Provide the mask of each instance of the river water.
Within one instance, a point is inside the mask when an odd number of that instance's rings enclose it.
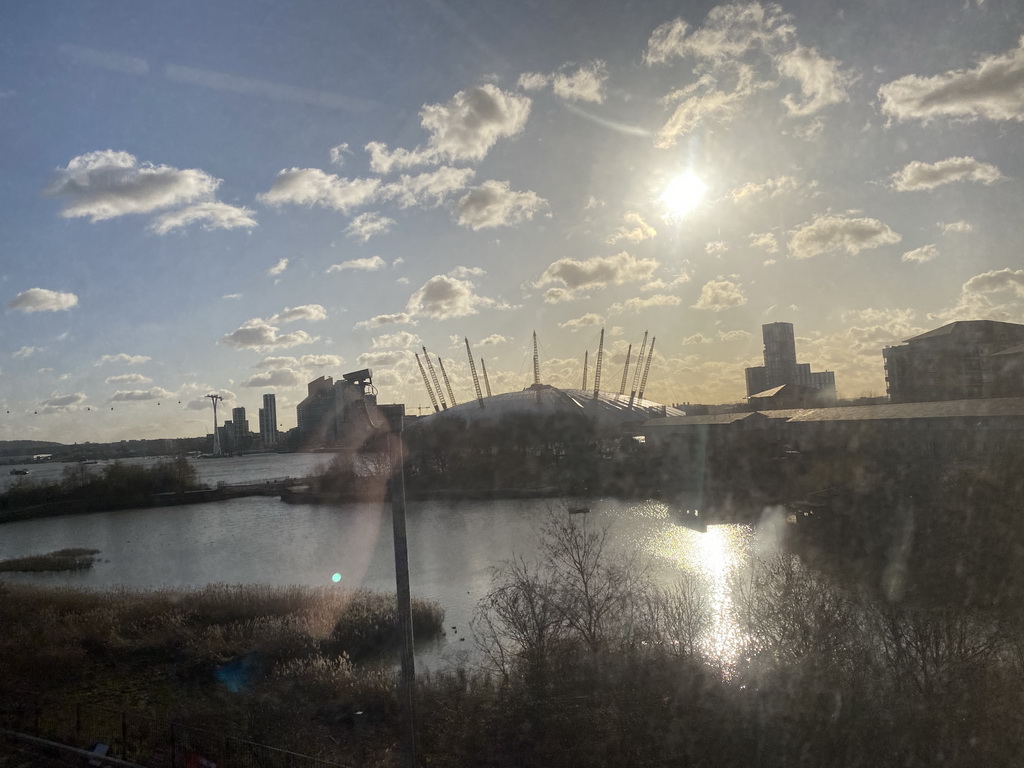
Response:
[[[110,512],[9,523],[0,526],[0,559],[42,553],[71,546],[100,549],[99,559],[89,571],[50,574],[0,574],[7,581],[95,588],[122,587],[142,588],[189,587],[219,582],[316,585],[395,591],[391,514],[389,504],[291,505],[274,498],[254,497],[204,504]],[[412,595],[437,601],[446,609],[447,636],[438,646],[420,649],[421,660],[432,665],[447,659],[473,655],[469,626],[476,604],[491,586],[492,569],[516,553],[530,557],[536,550],[538,532],[549,515],[567,514],[568,506],[588,505],[592,512],[580,518],[586,526],[610,526],[610,549],[642,552],[650,559],[656,580],[669,584],[685,569],[703,575],[710,589],[714,608],[713,651],[725,663],[739,645],[731,617],[731,576],[746,566],[756,548],[772,545],[771,537],[744,526],[712,526],[702,533],[680,525],[675,510],[659,501],[545,500],[526,500],[409,502],[407,519]],[[330,460],[329,454],[291,454],[193,461],[203,482],[248,482],[303,474]],[[59,478],[57,464],[44,469]]]

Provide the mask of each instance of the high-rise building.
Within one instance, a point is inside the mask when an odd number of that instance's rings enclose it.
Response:
[[[916,402],[981,398],[1024,396],[1024,325],[986,320],[954,322],[903,341],[903,345],[883,348],[887,391],[892,402]]]
[[[823,403],[835,402],[836,396],[834,371],[812,372],[809,364],[797,362],[794,329],[792,323],[776,322],[762,325],[764,365],[745,369],[747,396],[751,397],[784,385],[796,385],[820,392],[818,400]]]
[[[261,440],[264,447],[271,447],[277,444],[278,438],[278,426],[276,408],[276,394],[263,394],[263,407],[259,411],[259,425]]]
[[[232,420],[233,438],[235,449],[239,451],[248,449],[249,437],[249,425],[244,407],[239,406],[232,409]]]

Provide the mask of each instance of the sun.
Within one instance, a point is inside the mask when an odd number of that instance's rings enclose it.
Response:
[[[702,200],[707,189],[706,184],[691,170],[672,179],[666,186],[659,199],[671,216],[682,217],[696,208]]]

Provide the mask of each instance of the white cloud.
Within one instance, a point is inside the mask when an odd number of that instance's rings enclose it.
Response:
[[[120,390],[111,395],[110,402],[116,402],[148,401],[168,399],[174,397],[174,393],[160,387],[154,387],[147,390]]]
[[[344,361],[343,357],[333,354],[306,354],[299,357],[299,365],[304,368],[309,369],[313,368],[336,367],[341,365]]]
[[[490,180],[472,188],[457,203],[458,223],[475,231],[485,228],[500,226],[510,226],[532,218],[537,211],[548,202],[531,191],[519,192],[510,190],[509,183]]]
[[[747,331],[738,329],[737,330],[727,331],[718,331],[717,334],[718,339],[723,342],[738,341],[744,341],[750,339],[753,335]]]
[[[533,286],[540,287],[550,284],[561,284],[565,289],[564,293],[557,293],[558,300],[569,300],[578,296],[580,290],[593,287],[602,288],[610,284],[621,284],[650,280],[659,265],[658,260],[651,258],[638,258],[624,251],[609,257],[594,257],[584,260],[564,258],[552,263],[536,281]],[[559,291],[563,289],[551,289]]]
[[[250,388],[281,387],[291,387],[300,386],[305,383],[304,377],[297,371],[287,368],[275,368],[263,373],[255,374],[242,382],[240,386]]]
[[[578,291],[572,291],[557,287],[554,287],[547,290],[544,295],[544,301],[547,303],[559,303],[567,301],[574,301],[590,297]]]
[[[267,274],[270,276],[277,276],[283,273],[287,269],[289,262],[289,258],[281,258],[275,265],[267,270]]]
[[[673,279],[669,283],[659,277],[646,283],[641,287],[641,291],[645,292],[654,291],[662,291],[674,288],[692,281],[692,274],[684,268],[678,271]]]
[[[267,323],[273,325],[284,323],[294,322],[298,320],[319,321],[323,320],[327,318],[327,313],[324,307],[319,304],[310,304],[285,309],[267,319]]]
[[[356,216],[345,230],[348,237],[354,237],[365,243],[372,237],[379,234],[386,234],[396,222],[392,219],[375,212],[368,212]]]
[[[230,294],[224,294],[221,299],[232,300],[236,300],[242,298],[243,294],[239,293],[234,293]]]
[[[477,295],[471,282],[443,275],[436,275],[429,280],[410,297],[405,311],[411,316],[424,316],[436,319],[460,317],[476,314],[480,306],[492,306],[494,301]]]
[[[973,232],[974,228],[972,224],[964,220],[959,220],[954,222],[938,223],[938,225],[944,234],[964,234]]]
[[[828,253],[836,253],[844,251],[852,256],[863,250],[900,242],[901,236],[886,225],[876,219],[863,217],[856,218],[840,215],[830,215],[821,216],[795,230],[789,242],[789,250],[791,258],[804,259]]]
[[[32,288],[18,294],[6,304],[6,309],[29,313],[44,311],[60,311],[70,309],[78,304],[78,297],[72,292],[60,292],[39,288]]]
[[[709,310],[717,312],[730,308],[741,306],[747,303],[747,299],[743,292],[741,284],[728,277],[718,277],[707,282],[703,287],[696,303],[690,306],[695,309]]]
[[[989,185],[1003,178],[999,170],[995,165],[978,161],[974,157],[953,157],[931,164],[918,161],[913,161],[891,177],[893,189],[904,191],[930,190],[941,185],[958,181],[976,181]]]
[[[694,29],[688,36],[689,27],[683,19],[679,18],[661,25],[652,33],[644,59],[648,65],[667,63],[676,58],[691,56],[714,63],[737,58],[756,46],[770,51],[793,36],[794,30],[777,4],[744,3],[725,4],[714,7],[709,12],[703,27]]]
[[[753,233],[749,236],[751,241],[751,245],[755,247],[764,248],[768,253],[773,254],[779,252],[779,246],[776,236],[772,233]]]
[[[622,240],[626,240],[637,243],[657,236],[657,230],[648,224],[639,212],[627,212],[623,217],[625,224],[621,226],[605,241],[610,244],[614,244]]]
[[[588,313],[580,317],[571,319],[565,322],[560,324],[560,328],[568,329],[573,333],[583,328],[597,326],[602,323],[602,317],[593,313]]]
[[[947,310],[928,315],[929,319],[946,321],[958,320],[990,319],[1020,323],[1024,318],[1024,269],[1013,270],[1008,267],[998,270],[993,270],[973,276],[964,283],[956,304]]]
[[[68,395],[60,396],[56,395],[40,402],[44,407],[42,412],[47,414],[73,410],[77,410],[88,397],[83,393],[79,392]]]
[[[134,373],[129,373],[107,377],[105,381],[106,384],[120,385],[141,384],[151,383],[151,379],[140,374]]]
[[[901,261],[905,262],[924,263],[935,259],[939,254],[939,252],[934,244],[929,244],[904,253],[901,257]]]
[[[387,184],[381,188],[381,198],[396,201],[401,208],[414,206],[435,207],[441,204],[451,194],[465,188],[475,173],[474,169],[443,166],[434,170],[413,176],[402,174],[398,180]]]
[[[474,267],[458,266],[449,272],[448,275],[455,278],[466,279],[472,277],[477,277],[485,275],[486,271],[480,267]]]
[[[818,184],[815,180],[802,185],[794,176],[783,175],[768,179],[761,183],[749,182],[740,187],[734,189],[729,192],[730,197],[737,203],[764,198],[773,198],[786,192],[812,191]]]
[[[689,346],[703,344],[708,344],[712,343],[712,339],[699,332],[698,333],[685,337],[681,341],[681,346]]]
[[[378,255],[370,257],[351,260],[329,266],[324,273],[340,272],[349,270],[362,271],[378,271],[387,267],[386,262]]]
[[[131,355],[124,353],[120,353],[112,355],[102,355],[95,365],[100,365],[108,363],[122,363],[130,365],[136,365],[145,363],[150,361],[152,357],[141,355]]]
[[[392,366],[403,362],[407,362],[413,355],[412,350],[402,349],[394,349],[375,352],[370,352],[362,354],[357,358],[357,363],[362,366],[373,368],[383,366]]]
[[[415,324],[415,320],[410,313],[403,312],[398,313],[382,314],[355,324],[354,329],[369,328],[375,328],[392,324]]]
[[[165,213],[157,217],[150,225],[150,229],[156,233],[162,235],[179,228],[183,228],[199,222],[204,230],[251,228],[257,226],[254,216],[255,212],[245,207],[238,207],[215,201],[208,201],[195,204],[182,209]]]
[[[605,86],[608,76],[605,61],[597,60],[579,65],[571,63],[565,64],[552,74],[525,73],[519,77],[518,85],[525,90],[535,90],[550,85],[555,95],[568,101],[585,101],[595,103],[603,103],[605,96]]]
[[[124,151],[101,150],[74,157],[65,168],[58,169],[56,181],[46,190],[48,194],[69,199],[61,215],[66,218],[89,217],[93,223],[128,214],[139,214],[211,198],[221,181],[198,169],[181,170],[170,166],[141,163],[132,155]]]
[[[236,330],[222,337],[218,343],[240,349],[251,349],[257,351],[269,351],[280,348],[285,348],[314,342],[316,338],[301,330],[281,334],[278,328],[259,318],[254,318],[245,322]]]
[[[477,342],[477,345],[481,347],[511,342],[512,340],[505,336],[498,334],[492,334]]]
[[[681,304],[681,299],[677,296],[661,294],[656,294],[645,298],[637,297],[633,297],[622,303],[614,303],[608,310],[608,315],[629,312],[638,312],[647,308],[661,306],[676,306]]]
[[[998,54],[983,58],[974,68],[953,70],[931,77],[908,75],[880,87],[879,92],[883,111],[899,120],[919,120],[925,122],[937,117],[961,118],[971,120],[982,118],[993,120],[1024,120],[1024,36],[1015,48],[1003,54]]]
[[[420,338],[416,335],[405,331],[401,331],[391,334],[385,334],[373,338],[372,343],[373,348],[378,349],[382,349],[405,348],[418,345],[422,343]]]
[[[353,154],[352,153],[347,143],[342,143],[337,145],[329,150],[329,158],[332,165],[340,167],[344,164],[345,156]]]
[[[663,100],[666,106],[677,104],[672,115],[659,131],[654,141],[657,148],[669,148],[675,145],[677,138],[688,133],[705,121],[727,122],[735,116],[744,100],[765,84],[758,82],[753,69],[747,65],[737,65],[735,83],[731,90],[724,90],[718,87],[718,80],[710,75],[703,75],[693,83],[666,95]]]
[[[480,161],[500,138],[514,136],[523,130],[530,111],[531,102],[529,98],[518,94],[502,91],[492,83],[459,91],[445,104],[424,105],[420,113],[422,127],[430,134],[426,147],[413,150],[396,149],[390,152],[383,143],[372,142],[365,147],[371,156],[371,167],[375,172],[387,174],[394,170],[444,159]]]
[[[23,359],[33,356],[36,352],[42,351],[43,348],[31,346],[22,346],[12,354],[12,358]]]
[[[714,241],[706,243],[705,252],[709,255],[717,256],[728,251],[728,245],[722,241]]]
[[[328,207],[346,214],[350,209],[368,204],[377,198],[381,182],[376,178],[348,179],[313,168],[291,168],[279,172],[270,190],[256,197],[265,204],[277,207],[287,204]]]
[[[793,50],[778,57],[776,61],[779,72],[784,76],[796,79],[799,83],[803,99],[800,103],[790,94],[786,95],[782,101],[791,115],[798,116],[810,115],[829,105],[847,101],[849,97],[846,88],[853,78],[841,70],[838,61],[822,57],[816,49],[797,45]]]

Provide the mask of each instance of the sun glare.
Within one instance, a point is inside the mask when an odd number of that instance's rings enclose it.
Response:
[[[677,217],[683,216],[690,212],[698,206],[702,200],[707,188],[704,182],[692,172],[687,172],[672,179],[666,186],[659,199],[666,208],[670,215]]]

